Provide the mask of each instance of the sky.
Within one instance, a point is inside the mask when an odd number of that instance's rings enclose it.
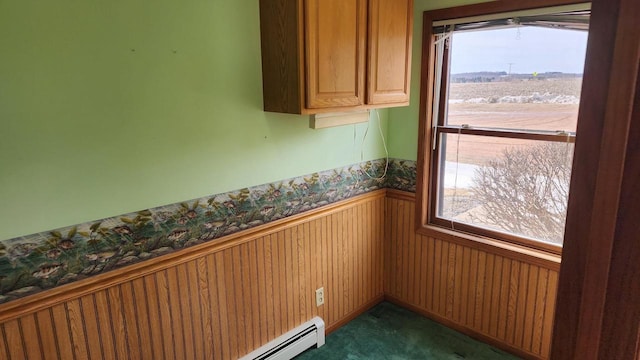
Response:
[[[455,74],[468,72],[491,71],[504,71],[508,73],[511,65],[511,73],[527,74],[548,72],[583,73],[587,39],[587,32],[526,26],[521,27],[461,32],[457,32],[453,35],[451,59],[451,73]]]

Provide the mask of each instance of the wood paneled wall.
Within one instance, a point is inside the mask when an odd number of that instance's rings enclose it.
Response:
[[[0,306],[0,359],[154,359],[234,359],[247,353],[317,315],[323,318],[329,330],[338,326],[380,301],[383,295],[383,248],[385,191],[381,190],[314,211],[267,225],[257,229],[185,250],[179,253],[118,270],[29,298]],[[315,307],[315,288],[325,287],[325,305]]]
[[[410,197],[389,191],[387,199],[383,190],[176,253],[118,270],[0,306],[0,359],[236,359],[317,315],[323,318],[330,331],[385,298],[468,334],[529,358],[548,358],[558,278],[558,265],[529,261],[525,258],[449,240],[415,234],[415,201]],[[316,308],[314,291],[323,285],[326,293],[325,305]]]
[[[386,208],[385,275],[385,294],[389,300],[413,309],[454,328],[523,356],[534,358],[547,358],[550,350],[558,277],[558,264],[547,266],[533,264],[522,257],[505,255],[505,251],[494,253],[482,248],[432,237],[417,235],[415,231],[415,202],[409,197],[395,196],[389,191]]]

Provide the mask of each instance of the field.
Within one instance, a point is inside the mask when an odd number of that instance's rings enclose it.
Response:
[[[575,132],[576,128],[581,79],[559,79],[481,83],[452,83],[449,98],[448,125],[460,125],[467,124],[473,127],[488,127],[514,129],[561,131]],[[451,162],[457,158],[459,162],[476,165],[482,165],[500,155],[505,148],[528,146],[534,142],[523,140],[515,140],[491,137],[482,137],[466,135],[461,136],[458,143],[457,135],[448,135],[447,158]]]
[[[497,81],[485,83],[452,83],[450,91],[450,99],[467,101],[478,98],[490,98],[491,96],[504,97],[514,96],[529,97],[537,93],[541,96],[547,94],[547,102],[553,97],[561,96],[555,101],[569,101],[571,97],[576,101],[579,99],[582,81],[582,78],[551,78],[540,80],[527,80]]]
[[[573,78],[558,78],[558,79],[480,83],[453,83],[450,88],[447,120],[449,125],[467,125],[478,128],[486,127],[507,129],[576,132],[581,82],[581,79]],[[492,214],[488,212],[487,202],[495,202],[494,198],[481,200],[474,192],[472,188],[477,170],[491,160],[501,159],[506,149],[523,148],[539,145],[541,141],[468,135],[446,134],[446,159],[444,171],[444,191],[442,201],[442,216],[499,230],[501,226],[491,223]],[[562,243],[562,232],[553,229],[552,233],[544,235],[546,241]],[[560,159],[570,162],[573,146],[567,143],[566,152],[570,155]],[[550,216],[559,221],[564,223],[564,213],[559,212]],[[541,236],[524,229],[521,234],[537,238]],[[540,228],[539,224],[533,224],[529,228],[534,230]],[[558,178],[551,178],[551,182],[555,184],[559,183]]]

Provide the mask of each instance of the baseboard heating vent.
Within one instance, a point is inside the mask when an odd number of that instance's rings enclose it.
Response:
[[[279,337],[240,359],[241,360],[289,360],[300,354],[311,347],[319,347],[325,344],[325,323],[320,317],[316,317],[311,320],[292,330]]]

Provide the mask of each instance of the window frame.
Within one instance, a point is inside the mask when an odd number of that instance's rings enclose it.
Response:
[[[443,218],[437,216],[438,172],[442,133],[506,137],[533,140],[542,140],[558,142],[575,142],[575,133],[556,133],[540,131],[526,131],[477,128],[467,128],[460,126],[445,125],[445,111],[438,111],[437,118],[433,112],[435,97],[437,63],[436,58],[436,35],[433,31],[434,22],[472,17],[493,16],[500,14],[569,5],[589,4],[590,2],[570,0],[531,0],[515,2],[499,1],[423,12],[423,30],[420,103],[420,111],[416,199],[416,232],[429,236],[440,236],[445,235],[449,238],[456,238],[527,253],[534,256],[561,255],[562,246],[544,242],[518,235],[489,229]],[[441,73],[448,74],[448,66],[449,48],[445,47]],[[446,95],[448,76],[442,76],[439,92]],[[447,102],[447,96],[439,96],[439,109],[444,109]]]

